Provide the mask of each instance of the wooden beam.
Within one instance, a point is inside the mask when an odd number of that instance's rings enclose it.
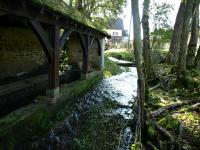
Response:
[[[98,46],[98,55],[101,56],[102,56],[102,46],[100,41],[99,38],[96,38],[96,39]]]
[[[6,15],[8,13],[4,11],[0,11],[0,16]]]
[[[49,62],[49,71],[48,75],[50,76],[48,76],[49,82],[49,89],[54,89],[58,87],[59,87],[59,35],[60,27],[56,25],[51,27],[50,26],[49,35],[50,42],[53,48],[52,59],[52,60],[53,61]]]
[[[61,36],[59,40],[60,42],[60,48],[63,49],[67,39],[68,39],[70,35],[73,31],[74,30],[71,30],[65,29]]]
[[[94,39],[94,37],[93,35],[90,39],[90,42],[89,49],[91,49],[93,45],[95,37]]]
[[[35,20],[30,20],[31,26],[33,27],[33,31],[34,30],[42,45],[44,49],[44,51],[48,59],[48,61],[50,61],[51,62],[53,58],[52,53],[53,53],[53,49],[50,42],[49,43],[49,39],[43,28],[40,23]]]
[[[88,35],[83,35],[85,36],[81,35],[81,39],[84,44],[83,47],[83,59],[82,70],[82,74],[88,74],[89,59],[89,50],[90,40],[90,36]]]

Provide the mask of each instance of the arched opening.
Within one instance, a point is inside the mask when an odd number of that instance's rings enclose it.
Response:
[[[60,79],[60,83],[69,83],[74,81],[80,78],[81,78],[82,62],[83,52],[82,48],[81,40],[79,36],[80,35],[75,32],[72,32],[66,42],[64,46],[63,50],[61,50],[61,53],[60,58],[61,56],[60,64],[60,68],[63,68],[64,66],[64,71],[63,69],[61,75]]]
[[[95,39],[92,44],[91,48],[89,50],[89,72],[97,71],[101,70],[101,60],[102,62],[101,58],[102,54],[101,53],[101,45],[98,39]]]

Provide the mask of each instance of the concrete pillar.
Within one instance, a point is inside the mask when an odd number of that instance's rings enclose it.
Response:
[[[101,38],[103,39],[100,39],[101,49],[101,54],[100,58],[101,70],[105,69],[104,68],[104,58],[105,44],[105,38]]]

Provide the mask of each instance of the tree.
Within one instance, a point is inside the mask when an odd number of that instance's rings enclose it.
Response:
[[[186,58],[187,66],[188,68],[194,65],[195,56],[196,54],[197,46],[199,31],[199,4],[198,0],[196,0],[195,4],[194,2],[193,11],[193,17],[191,31],[191,36],[188,48],[187,55],[187,60]]]
[[[133,22],[133,26],[134,34],[133,32],[134,38],[134,45],[135,55],[136,65],[138,76],[138,109],[139,107],[138,114],[138,118],[140,123],[140,127],[141,131],[139,133],[139,137],[138,137],[141,141],[141,132],[142,131],[144,131],[144,112],[145,94],[145,78],[143,70],[142,61],[142,48],[141,33],[140,18],[139,11],[138,0],[132,0],[132,8]]]
[[[170,21],[169,16],[169,14],[173,8],[173,6],[169,3],[165,2],[161,3],[158,3],[153,1],[150,11],[151,13],[151,19],[153,22],[153,32],[151,32],[152,40],[152,44],[151,49],[155,51],[160,49],[162,45],[165,41],[163,40],[166,32],[162,32],[165,31],[170,31],[171,29]]]
[[[167,56],[166,61],[167,63],[176,64],[177,60],[178,60],[178,56],[180,49],[181,36],[183,23],[184,18],[185,6],[186,6],[184,1],[181,1],[180,7],[179,8],[178,13],[176,17],[175,26],[174,24],[174,29],[171,42],[168,55]]]
[[[66,4],[71,4],[71,6],[75,7],[83,14],[89,19],[93,22],[96,23],[96,26],[101,27],[105,27],[109,26],[110,21],[114,20],[117,18],[118,14],[122,12],[124,5],[125,7],[126,1],[127,0],[100,0],[102,1],[96,0],[64,0],[68,3]]]
[[[143,15],[142,19],[143,35],[143,52],[144,62],[145,66],[146,76],[148,80],[153,78],[153,74],[154,74],[152,63],[151,56],[150,39],[150,35],[149,20],[149,14],[150,0],[144,0]]]
[[[200,46],[199,46],[197,54],[195,58],[195,65],[197,70],[200,70]]]
[[[188,0],[183,2],[186,4],[186,9],[184,14],[184,18],[182,32],[181,38],[180,49],[178,61],[177,74],[177,78],[180,79],[184,74],[186,70],[186,58],[187,46],[189,34],[190,28],[190,22],[192,17],[192,13],[194,0]]]
[[[165,2],[159,3],[153,1],[152,5],[150,9],[151,16],[153,23],[153,31],[159,29],[168,29],[170,28],[169,15],[169,14],[173,8],[173,6],[169,3]]]

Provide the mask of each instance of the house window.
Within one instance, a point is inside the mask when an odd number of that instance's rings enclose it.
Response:
[[[113,32],[113,36],[118,36],[118,32]]]

